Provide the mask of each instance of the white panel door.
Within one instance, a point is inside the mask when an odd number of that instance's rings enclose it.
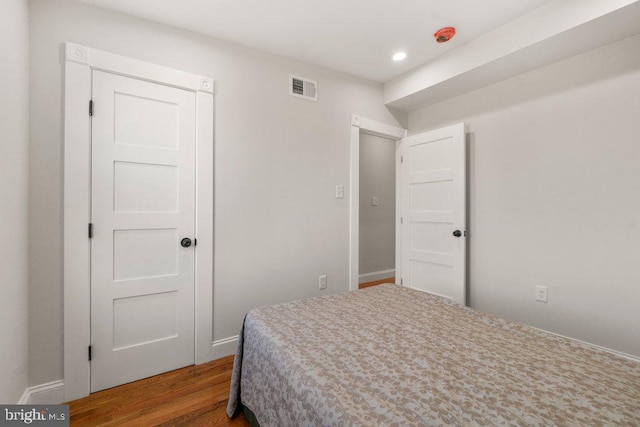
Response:
[[[444,296],[462,304],[466,304],[466,162],[464,123],[405,138],[401,144],[402,161],[401,166],[402,246],[402,283],[406,286]]]
[[[193,364],[194,357],[194,244],[184,248],[180,241],[184,238],[194,239],[195,199],[195,93],[171,87],[104,72],[93,71],[92,160],[92,211],[93,237],[91,241],[91,392],[96,391]]]

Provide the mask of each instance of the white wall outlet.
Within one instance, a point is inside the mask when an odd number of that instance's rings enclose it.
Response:
[[[319,276],[319,290],[323,290],[327,288],[327,275],[323,275]]]
[[[336,191],[335,196],[337,199],[341,199],[344,198],[344,185],[336,185]]]
[[[536,301],[547,303],[548,301],[548,288],[543,286],[536,286],[535,294],[536,298]]]
[[[379,204],[379,198],[377,197],[372,197],[372,206],[378,206]]]

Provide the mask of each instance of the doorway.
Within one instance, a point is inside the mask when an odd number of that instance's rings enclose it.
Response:
[[[396,188],[395,195],[395,283],[446,297],[464,305],[466,304],[466,160],[465,125],[461,123],[406,137],[406,130],[353,115],[351,133],[350,274],[349,290],[358,290],[360,280],[360,183],[361,135],[371,135],[395,141]]]
[[[76,400],[98,390],[186,365],[213,360],[213,147],[214,83],[212,79],[156,65],[71,43],[65,43],[64,230],[64,401]]]
[[[360,185],[359,234],[359,289],[385,283],[395,283],[395,208],[396,196],[395,192],[396,176],[395,141],[382,137],[361,132],[360,137],[360,158],[359,181]]]
[[[407,134],[405,129],[389,125],[372,120],[353,115],[351,122],[351,134],[350,201],[350,269],[349,290],[358,290],[361,280],[372,282],[398,276],[400,248],[399,198],[398,200],[399,172],[397,167],[393,168],[395,190],[392,196],[386,195],[382,197],[378,194],[369,194],[368,186],[369,182],[365,183],[365,194],[361,197],[361,140],[365,143],[389,143],[393,148],[394,166],[400,162],[400,141]],[[380,206],[383,201],[389,210],[386,216],[392,218],[394,231],[390,234],[387,228],[385,234],[387,243],[389,234],[395,235],[391,249],[385,246],[386,254],[382,254],[382,258],[388,261],[376,265],[389,265],[389,252],[395,259],[391,268],[385,268],[376,272],[385,276],[394,272],[395,275],[374,279],[374,275],[361,277],[361,251],[364,251],[364,258],[368,257],[370,246],[360,248],[368,239],[381,237],[367,233],[363,236],[364,240],[361,244],[361,210],[366,211],[363,217],[368,218],[381,216],[381,209],[374,210]],[[376,202],[373,197],[377,197],[377,206],[371,206],[372,209],[364,209],[361,205],[372,205]],[[363,269],[371,269],[366,261],[362,266]],[[374,254],[378,251],[372,250]]]

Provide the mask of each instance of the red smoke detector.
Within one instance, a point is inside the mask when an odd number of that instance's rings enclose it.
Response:
[[[438,30],[434,35],[435,38],[438,43],[443,43],[447,42],[452,38],[453,38],[456,33],[456,31],[454,27],[446,27]]]

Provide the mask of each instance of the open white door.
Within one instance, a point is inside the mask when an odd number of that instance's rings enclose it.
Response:
[[[195,219],[195,178],[196,96],[194,92],[99,71],[93,71],[92,166],[92,213],[93,235],[91,246],[91,392],[96,391],[189,365],[194,364],[194,243],[183,239],[194,239]]]
[[[402,253],[402,285],[447,297],[461,304],[466,304],[466,151],[464,123],[404,138],[401,144],[402,162],[401,167]]]

